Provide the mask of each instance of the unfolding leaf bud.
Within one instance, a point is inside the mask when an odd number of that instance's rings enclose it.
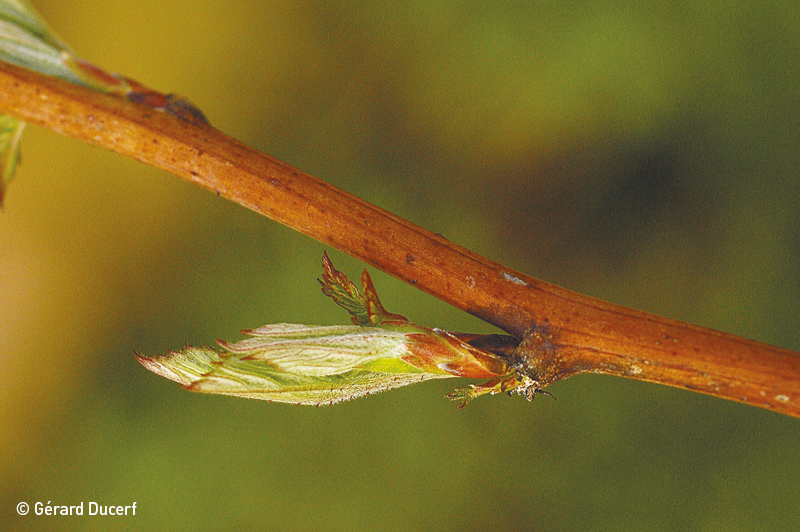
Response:
[[[321,281],[323,292],[350,313],[356,325],[318,326],[275,324],[244,332],[250,337],[234,344],[219,341],[221,349],[187,347],[180,351],[150,357],[137,355],[137,359],[149,370],[179,383],[189,390],[300,404],[320,405],[333,403],[431,379],[457,377],[490,379],[483,384],[456,391],[447,397],[461,401],[459,408],[478,395],[503,391],[525,392],[532,384],[517,376],[517,371],[508,366],[505,357],[473,345],[499,344],[507,348],[508,341],[497,342],[498,338],[459,334],[412,324],[403,316],[384,311],[367,271],[362,276],[364,297],[344,274],[335,270],[326,253],[323,260],[325,272]]]

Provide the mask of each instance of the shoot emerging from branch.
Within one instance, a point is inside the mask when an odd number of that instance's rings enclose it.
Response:
[[[232,344],[219,340],[221,349],[187,347],[180,351],[154,356],[136,355],[137,359],[149,370],[179,383],[188,390],[308,405],[330,404],[430,379],[457,377],[488,379],[483,383],[456,390],[446,397],[460,402],[459,408],[480,394],[504,392],[524,394],[530,401],[539,390],[535,382],[510,365],[507,356],[490,351],[496,335],[465,335],[417,325],[401,315],[387,312],[381,303],[368,272],[362,274],[363,295],[347,276],[335,269],[326,252],[323,258],[322,292],[350,313],[353,325],[329,326],[311,326],[292,324],[274,324],[243,332],[251,338]],[[508,337],[501,337],[504,347],[508,347]]]

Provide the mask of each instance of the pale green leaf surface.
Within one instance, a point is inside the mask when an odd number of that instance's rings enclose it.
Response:
[[[403,331],[372,327],[350,326],[332,326],[318,327],[289,324],[276,324],[245,332],[252,337],[234,344],[220,343],[224,351],[207,348],[188,347],[180,351],[151,357],[136,356],[145,367],[194,391],[309,405],[330,404],[430,379],[454,376],[445,372],[423,371],[401,359],[410,354],[408,347],[409,340]]]
[[[396,359],[408,354],[406,336],[402,332],[356,326],[331,326],[325,327],[290,324],[279,324],[267,326],[248,332],[253,338],[231,345],[221,343],[231,354],[244,356],[249,360],[262,361],[281,371],[317,377],[329,376],[360,368],[381,359]]]
[[[25,2],[14,0],[1,0],[0,5],[0,60],[50,75],[62,78],[74,83],[84,83],[71,69],[63,54],[69,53],[65,44],[54,35],[34,10]],[[0,169],[0,206],[1,206],[8,184],[12,180],[19,157],[19,139],[25,124],[9,115],[0,115],[0,159],[2,163]]]
[[[3,0],[0,3],[0,59],[38,72],[67,80],[73,83],[86,84],[84,79],[73,71],[69,59],[71,53],[65,43],[56,36],[32,8],[23,2]]]
[[[79,60],[62,40],[57,37],[31,6],[25,2],[17,0],[0,0],[0,60],[44,74],[56,77],[100,91],[119,93],[129,90],[128,82]],[[25,124],[7,115],[0,115],[0,125],[2,137],[0,141],[0,157],[2,161],[0,180],[0,207],[8,184],[12,180],[19,154],[19,136]]]
[[[39,39],[48,43],[57,48],[65,49],[66,45],[58,38],[41,18],[38,14],[27,2],[20,0],[2,0],[0,3],[0,20],[9,21],[25,30]]]

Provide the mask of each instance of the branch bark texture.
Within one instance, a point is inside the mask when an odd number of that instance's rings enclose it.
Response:
[[[351,255],[504,330],[522,342],[512,357],[542,386],[577,373],[603,373],[676,386],[800,417],[800,354],[717,331],[653,315],[584,296],[509,269],[241,143],[206,125],[195,125],[126,99],[97,92],[0,62],[0,110],[21,119],[128,156],[174,174]]]

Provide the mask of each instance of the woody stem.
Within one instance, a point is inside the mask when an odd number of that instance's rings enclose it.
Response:
[[[0,108],[4,113],[125,155],[167,171],[347,253],[492,324],[523,341],[514,357],[530,376],[544,385],[577,373],[604,373],[680,387],[750,404],[800,417],[800,354],[727,334],[615,305],[569,291],[502,266],[301,171],[246,146],[208,126],[192,124],[124,99],[96,92],[0,62]]]

